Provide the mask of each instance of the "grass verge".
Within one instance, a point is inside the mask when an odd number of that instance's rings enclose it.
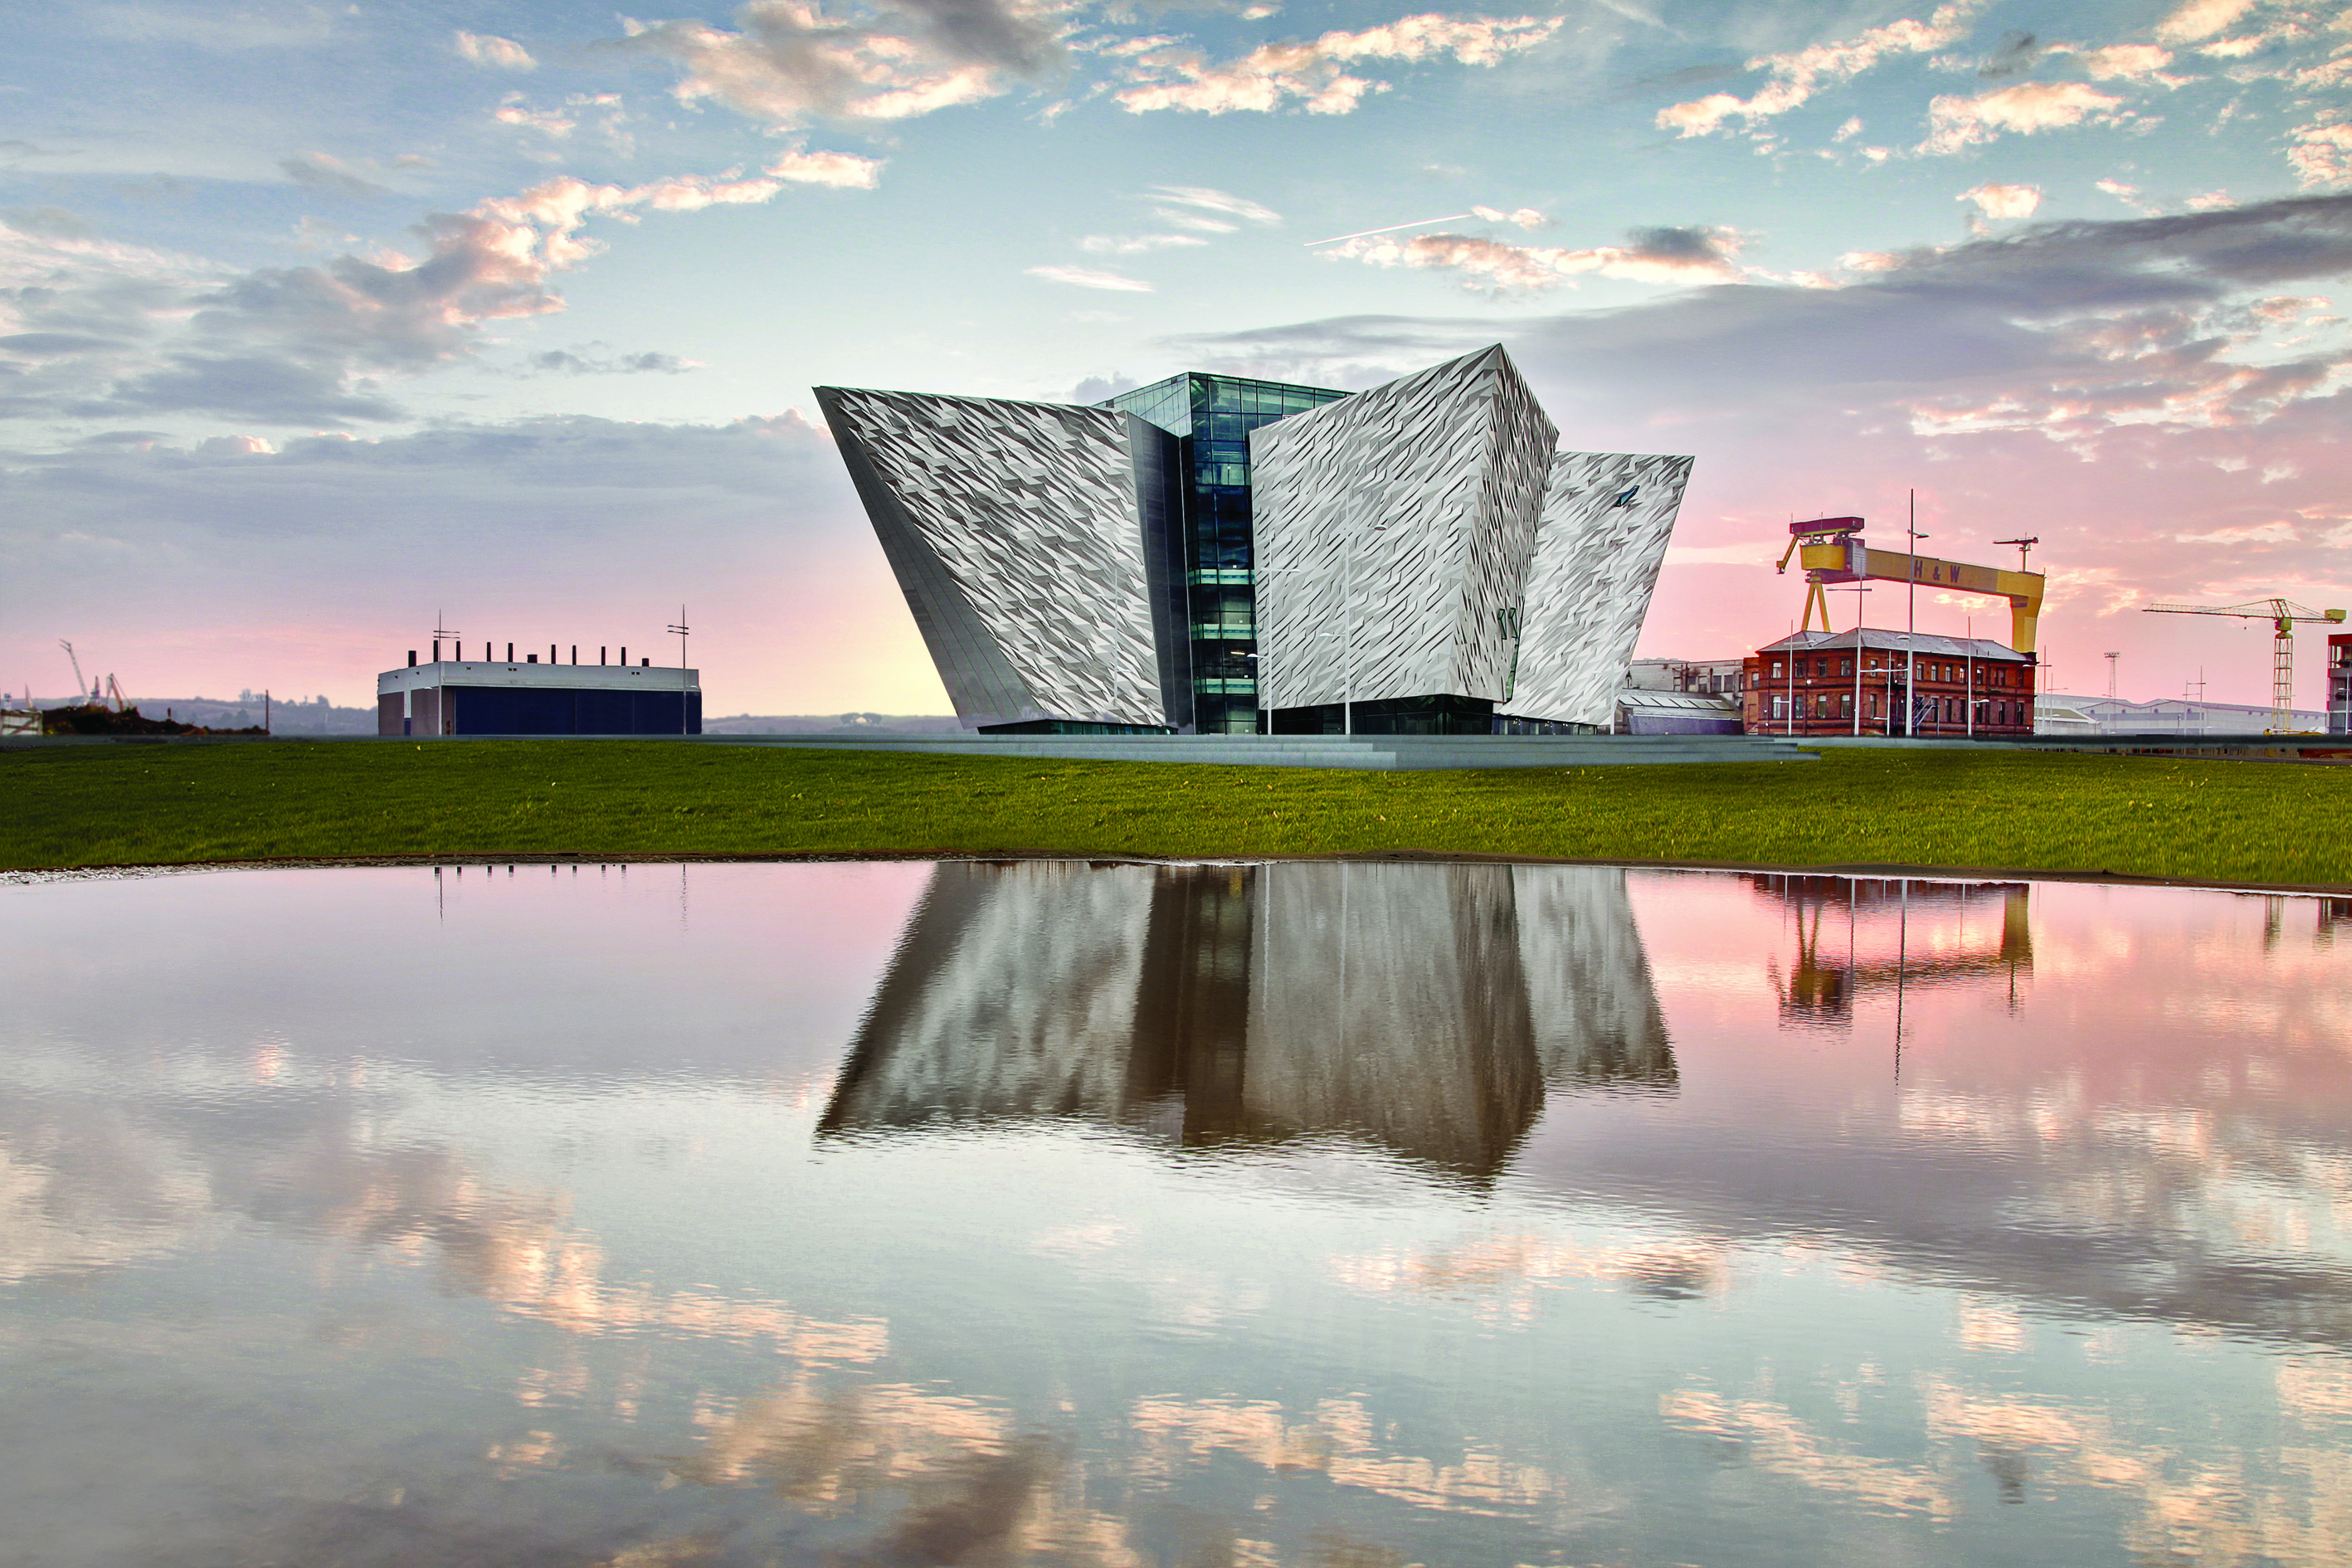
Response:
[[[1875,864],[2080,872],[2305,887],[2352,884],[2352,851],[2340,826],[2352,812],[2352,769],[2004,752],[1826,750],[1821,762],[1397,773],[720,747],[527,740],[429,744],[122,744],[0,752],[0,868],[39,868],[328,858],[575,856],[592,858],[1036,852],[1078,856],[1254,857],[1419,852],[1791,866]]]

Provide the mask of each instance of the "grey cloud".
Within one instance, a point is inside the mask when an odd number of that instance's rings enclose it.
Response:
[[[1670,92],[1741,74],[1748,67],[1743,59],[1725,59],[1681,68],[1626,82],[1612,96],[1622,98],[1644,96],[1662,89]]]
[[[394,195],[386,187],[353,175],[317,153],[282,160],[278,166],[290,182],[316,190],[345,197],[370,198]]]
[[[1627,232],[1634,258],[1682,263],[1728,264],[1734,256],[1722,246],[1720,232],[1706,227],[1636,227]]]
[[[542,258],[517,254],[515,226],[473,215],[438,214],[415,226],[430,250],[421,262],[387,265],[345,254],[313,266],[257,269],[223,279],[190,275],[180,259],[146,253],[113,258],[74,246],[41,216],[11,215],[27,266],[39,283],[0,291],[24,330],[0,344],[21,361],[0,372],[0,415],[86,416],[184,411],[314,427],[336,427],[400,416],[396,402],[354,379],[373,372],[415,372],[469,357],[484,320],[538,315],[560,308]],[[669,369],[660,356],[611,369]]]
[[[1748,282],[1698,289],[1629,308],[1520,318],[1512,349],[1533,375],[1548,365],[1564,384],[1591,388],[1591,397],[1721,412],[1754,408],[1762,386],[1781,405],[1840,403],[1867,396],[1900,417],[1896,402],[2003,394],[2032,406],[2069,405],[2088,430],[2105,415],[2134,410],[2160,415],[2179,397],[2211,397],[2234,418],[2258,418],[2315,393],[2334,366],[2352,359],[2344,346],[2252,367],[2226,358],[2248,290],[2352,275],[2352,195],[2290,199],[2218,212],[2118,221],[2049,224],[1942,250],[1916,250],[1895,268],[1833,289]],[[1495,323],[1411,318],[1348,318],[1179,341],[1180,353],[1265,373],[1360,384],[1494,336]],[[1704,230],[1645,230],[1641,243],[1686,252],[1708,243]]]
[[[1978,77],[1989,79],[1999,79],[2021,74],[2030,69],[2043,51],[2035,35],[2030,32],[2012,30],[2004,34],[1996,46],[1979,63],[1977,71]]]
[[[924,28],[952,58],[998,67],[1026,76],[1040,74],[1062,62],[1064,52],[1046,16],[1025,14],[997,0],[895,0],[895,9],[919,19]]]
[[[22,355],[44,357],[89,353],[128,347],[120,340],[67,332],[27,332],[0,336],[0,351]]]
[[[84,417],[107,417],[127,413],[197,412],[278,425],[339,426],[352,422],[382,422],[402,417],[401,405],[371,391],[350,389],[340,368],[306,364],[279,355],[176,355],[163,365],[120,383],[109,395],[73,406],[68,411]]]
[[[85,239],[96,237],[97,228],[79,215],[60,207],[46,206],[37,208],[21,208],[0,210],[0,222],[21,233],[67,239]]]
[[[516,374],[527,375],[546,374],[583,375],[586,374],[682,374],[694,370],[697,365],[672,353],[647,352],[618,355],[590,353],[583,354],[555,349],[527,357]]]
[[[541,313],[556,302],[539,269],[520,267],[496,246],[507,229],[472,216],[443,214],[417,226],[432,243],[434,255],[413,268],[388,267],[347,255],[320,266],[247,272],[197,301],[201,308],[192,325],[200,335],[241,341],[280,340],[307,356],[332,356],[383,368],[417,369],[460,357],[471,350],[473,321]]]

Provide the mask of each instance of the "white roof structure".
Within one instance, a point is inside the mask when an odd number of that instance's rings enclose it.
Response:
[[[2032,658],[1997,641],[1865,627],[1859,633],[1859,646],[1866,649],[1901,654],[1907,650],[1924,656],[1966,658],[2024,665],[2033,663]],[[1759,647],[1758,653],[1832,651],[1857,647],[1857,633],[1852,629],[1843,632],[1801,632]]]

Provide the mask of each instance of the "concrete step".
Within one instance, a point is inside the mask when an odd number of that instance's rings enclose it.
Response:
[[[1746,736],[971,736],[900,737],[713,736],[702,738],[708,743],[1066,760],[1179,762],[1212,765],[1348,768],[1381,771],[1411,771],[1648,765],[1725,762],[1816,760],[1801,742]]]

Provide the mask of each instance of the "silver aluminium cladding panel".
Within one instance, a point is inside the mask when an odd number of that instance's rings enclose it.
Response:
[[[1127,415],[1117,410],[828,386],[815,392],[866,510],[959,715],[970,725],[1054,718],[1158,727],[1167,723],[1154,650]]]
[[[1448,693],[1500,701],[1512,668],[1512,620],[1518,616],[1557,431],[1500,346],[1495,346],[1259,428],[1251,434],[1262,705],[1286,708]]]
[[[1523,641],[1514,689],[1500,710],[1516,717],[1610,727],[1695,458],[1685,456],[1559,452],[1555,454],[1526,592]]]

